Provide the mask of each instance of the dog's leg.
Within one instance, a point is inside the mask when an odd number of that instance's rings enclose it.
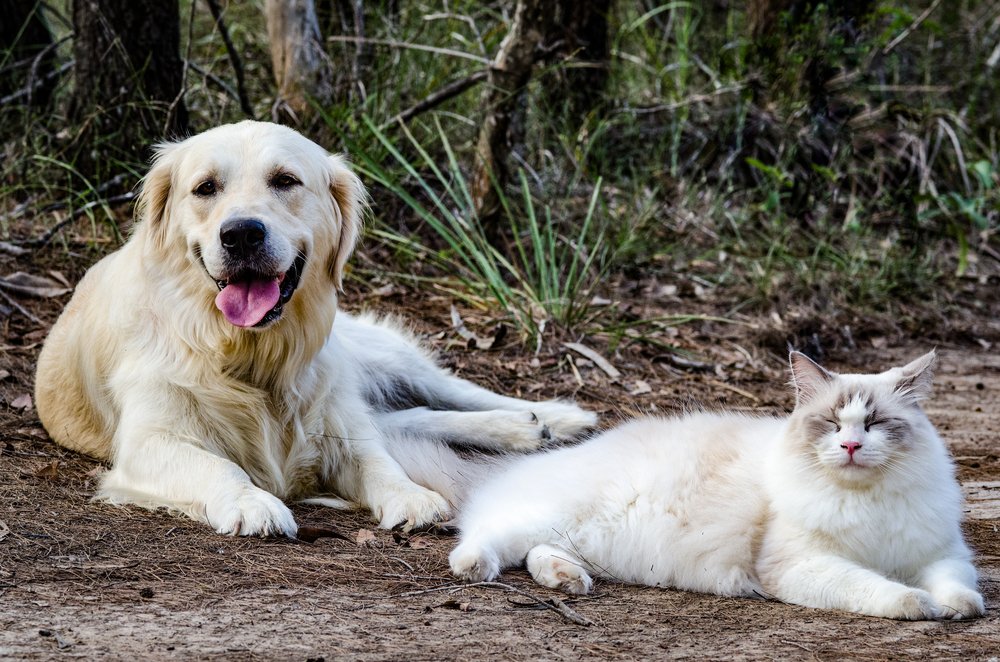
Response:
[[[399,408],[399,402],[406,406],[425,405],[433,410],[480,411],[502,410],[534,414],[555,440],[573,438],[597,423],[597,416],[568,401],[553,400],[533,402],[501,395],[454,375],[438,366],[413,338],[390,322],[344,316],[339,328],[347,351],[358,360],[359,366],[366,375],[366,383],[373,406],[379,410]]]
[[[385,432],[396,436],[405,435],[494,450],[530,451],[537,449],[553,438],[552,431],[531,411],[503,410],[475,411],[446,411],[417,407],[375,414],[378,426]]]
[[[209,434],[200,420],[183,412],[189,411],[188,396],[167,384],[146,379],[134,379],[133,373],[124,373],[116,386],[122,414],[113,441],[113,466],[104,476],[97,497],[115,503],[130,503],[150,508],[165,507],[181,511],[193,518],[207,523],[221,533],[232,535],[283,535],[294,537],[297,527],[292,513],[279,498],[254,484],[246,471],[220,454],[212,452],[207,445]]]
[[[253,485],[247,473],[236,464],[180,438],[167,434],[130,429],[124,425],[119,428],[119,436],[131,436],[128,442],[115,444],[118,450],[113,468],[105,474],[97,497],[114,503],[130,503],[146,507],[166,507],[182,511],[193,518],[207,523],[220,533],[232,535],[284,535],[294,538],[297,528],[293,515],[283,502],[268,492]]]
[[[543,425],[547,427],[554,438],[560,439],[573,438],[597,423],[597,415],[567,401],[553,400],[533,402],[498,394],[437,368],[433,373],[420,374],[414,380],[415,386],[427,396],[428,405],[436,409],[448,409],[462,411],[506,410],[534,414]]]
[[[370,509],[381,528],[394,528],[401,525],[404,530],[444,520],[451,516],[448,503],[443,496],[412,481],[398,462],[390,454],[385,445],[400,442],[386,437],[385,433],[374,426],[369,412],[358,402],[354,411],[364,411],[365,415],[355,417],[352,422],[340,418],[327,429],[347,429],[352,431],[339,441],[340,451],[331,475],[332,487],[340,494]],[[353,410],[341,408],[340,412]]]
[[[433,373],[420,374],[415,379],[415,384],[426,396],[429,405],[435,409],[487,412],[491,410],[502,410],[527,414],[545,429],[551,438],[560,440],[573,438],[597,424],[597,415],[567,401],[555,400],[532,402],[498,394],[437,368]],[[500,417],[501,412],[491,412]]]

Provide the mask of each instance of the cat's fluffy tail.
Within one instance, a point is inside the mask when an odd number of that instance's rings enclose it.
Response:
[[[388,445],[389,453],[402,467],[412,481],[442,495],[453,508],[458,508],[466,499],[470,491],[511,461],[511,456],[500,454],[494,455],[471,451],[460,452],[445,443],[423,438],[409,437],[395,440]]]

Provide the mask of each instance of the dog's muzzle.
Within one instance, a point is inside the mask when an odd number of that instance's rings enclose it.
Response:
[[[278,268],[268,246],[268,233],[265,224],[254,218],[239,218],[226,221],[220,229],[219,240],[223,250],[224,278],[210,273],[202,260],[202,266],[220,289],[214,304],[231,324],[244,328],[264,328],[280,318],[284,308],[298,287],[306,262],[306,256],[300,250],[290,268],[284,271]],[[195,251],[201,259],[200,251]]]

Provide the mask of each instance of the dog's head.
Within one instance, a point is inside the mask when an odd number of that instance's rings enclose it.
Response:
[[[246,121],[219,127],[180,142],[161,145],[141,190],[136,237],[159,261],[198,275],[195,286],[214,299],[215,306],[226,321],[240,328],[263,329],[280,319],[298,290],[307,288],[335,290],[341,286],[344,268],[358,238],[366,200],[364,187],[340,157],[329,153],[290,128],[263,122]]]

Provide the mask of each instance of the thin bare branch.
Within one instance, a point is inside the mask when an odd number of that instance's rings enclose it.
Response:
[[[244,114],[251,119],[256,119],[246,91],[243,66],[238,53],[230,37],[227,27],[223,20],[223,12],[217,0],[206,0],[226,49],[236,80],[237,99]]]
[[[384,130],[396,123],[404,123],[419,114],[427,111],[464,92],[479,83],[487,79],[488,75],[488,70],[481,70],[444,86],[432,93],[419,102],[399,113],[381,126],[380,130]]]
[[[35,90],[43,85],[47,80],[60,76],[74,66],[74,61],[70,60],[54,70],[41,77],[34,78],[26,87],[0,99],[0,106],[2,106],[26,96],[30,96]]]
[[[570,622],[580,625],[589,626],[595,624],[590,620],[584,617],[568,606],[563,600],[556,598],[545,600],[535,595],[511,585],[499,582],[484,581],[465,584],[457,583],[426,589],[411,591],[399,594],[399,597],[410,597],[423,594],[446,591],[457,591],[462,589],[479,587],[488,588],[496,588],[515,593],[532,601],[542,607],[554,611]]]
[[[888,44],[882,49],[882,55],[887,55],[893,50],[927,19],[930,15],[940,4],[942,0],[934,0],[930,6],[923,12],[915,18],[913,22]]]
[[[37,324],[42,325],[42,321],[27,310],[9,295],[0,288],[0,298],[4,299],[10,306],[24,317]]]
[[[125,193],[105,199],[95,200],[71,211],[66,218],[59,222],[38,238],[19,242],[15,242],[19,245],[34,248],[41,248],[48,244],[56,234],[79,217],[95,207],[115,205],[134,200],[136,196],[135,192],[130,191]]]
[[[328,36],[326,41],[339,42],[347,42],[354,43],[359,42],[396,48],[423,51],[459,58],[471,60],[487,66],[493,63],[490,59],[461,51],[393,40],[354,37],[341,35]]]

